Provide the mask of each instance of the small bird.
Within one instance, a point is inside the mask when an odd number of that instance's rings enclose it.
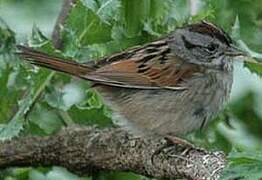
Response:
[[[164,38],[149,43],[139,47],[134,47],[122,52],[114,54],[96,61],[81,64],[76,62],[55,57],[49,55],[23,46],[18,46],[19,51],[19,56],[28,61],[34,65],[40,66],[69,74],[92,82],[94,87],[103,97],[105,104],[112,108],[113,112],[113,119],[116,124],[133,133],[138,134],[155,134],[165,136],[178,136],[196,130],[203,128],[222,108],[229,98],[233,80],[233,58],[246,55],[235,47],[231,39],[222,29],[211,23],[204,21],[196,23],[188,25],[177,29]]]

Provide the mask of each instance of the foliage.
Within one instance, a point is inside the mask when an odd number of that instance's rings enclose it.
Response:
[[[258,75],[262,76],[262,64],[261,60],[262,58],[262,54],[252,51],[241,38],[240,31],[240,25],[238,16],[237,16],[233,27],[232,28],[232,36],[236,42],[240,47],[245,52],[250,55],[249,60],[250,61],[256,61],[259,63],[253,63],[245,62],[244,66],[248,68],[251,72],[256,73]],[[256,59],[257,57],[257,61]]]
[[[200,9],[197,14],[192,16],[190,5],[191,1],[175,0],[78,0],[65,22],[61,36],[64,46],[62,50],[55,49],[50,40],[35,25],[27,42],[30,46],[57,56],[69,59],[74,58],[81,62],[92,60],[133,46],[142,44],[168,34],[176,28],[186,23],[194,22],[204,19],[213,21],[226,29],[240,47],[255,57],[261,56],[254,51],[261,51],[262,24],[260,19],[262,3],[258,0],[252,1],[242,0],[236,1],[218,0],[200,0]],[[103,127],[112,125],[110,107],[105,107],[98,94],[90,89],[90,85],[85,81],[76,79],[63,74],[21,63],[13,53],[17,40],[13,31],[0,18],[0,140],[9,139],[16,136],[30,134],[44,136],[53,134],[66,125],[74,124],[95,125]],[[230,103],[226,111],[218,117],[216,121],[205,131],[192,134],[186,137],[210,149],[219,149],[229,153],[236,148],[242,152],[233,152],[229,154],[229,164],[222,179],[240,178],[258,179],[262,177],[261,172],[262,162],[260,154],[262,144],[261,139],[260,126],[262,117],[256,108],[257,104],[255,96],[252,92]],[[0,173],[0,178],[9,177],[20,179],[52,179],[56,178],[87,179],[78,177],[61,168],[35,168],[13,169]],[[224,131],[234,131],[235,124],[241,124],[243,131],[250,139],[254,139],[254,149],[252,153],[248,146],[239,145],[235,140],[225,135]],[[92,178],[97,179],[143,179],[144,177],[128,173],[100,173]],[[252,72],[261,76],[262,68],[259,64],[248,63],[244,65]],[[252,169],[253,176],[247,176]],[[13,0],[9,4],[18,2]],[[254,10],[247,11],[247,7]]]
[[[229,162],[228,166],[223,173],[223,174],[221,178],[223,180],[235,179],[239,179],[252,180],[261,179],[262,175],[262,154],[257,152],[233,152],[228,155]]]

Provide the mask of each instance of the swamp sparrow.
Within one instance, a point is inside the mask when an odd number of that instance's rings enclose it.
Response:
[[[203,20],[202,22],[185,26],[177,29],[165,38],[106,57],[98,61],[81,64],[74,62],[65,60],[22,46],[17,46],[20,50],[19,55],[24,59],[35,65],[40,66],[67,73],[92,82],[94,87],[103,97],[106,104],[113,109],[113,118],[115,123],[135,133],[150,133],[164,135],[178,135],[202,128],[222,109],[224,103],[228,100],[232,86],[233,76],[233,58],[237,56],[243,56],[244,54],[233,46],[232,41],[228,35],[221,29],[214,25]]]

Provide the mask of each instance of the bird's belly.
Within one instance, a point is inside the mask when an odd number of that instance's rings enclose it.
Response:
[[[136,134],[143,134],[154,133],[162,135],[172,134],[177,135],[186,133],[198,129],[202,126],[206,125],[206,123],[214,117],[222,107],[225,101],[228,99],[232,83],[229,83],[222,87],[218,84],[207,88],[205,83],[200,86],[202,87],[197,87],[189,88],[189,90],[180,91],[164,90],[143,90],[127,89],[111,87],[98,87],[98,91],[102,92],[106,104],[113,109],[113,118],[115,123],[120,126]]]

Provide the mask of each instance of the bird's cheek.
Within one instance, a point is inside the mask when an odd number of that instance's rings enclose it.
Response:
[[[221,70],[228,71],[231,69],[232,63],[232,59],[226,57],[222,59],[221,58],[220,66]]]

